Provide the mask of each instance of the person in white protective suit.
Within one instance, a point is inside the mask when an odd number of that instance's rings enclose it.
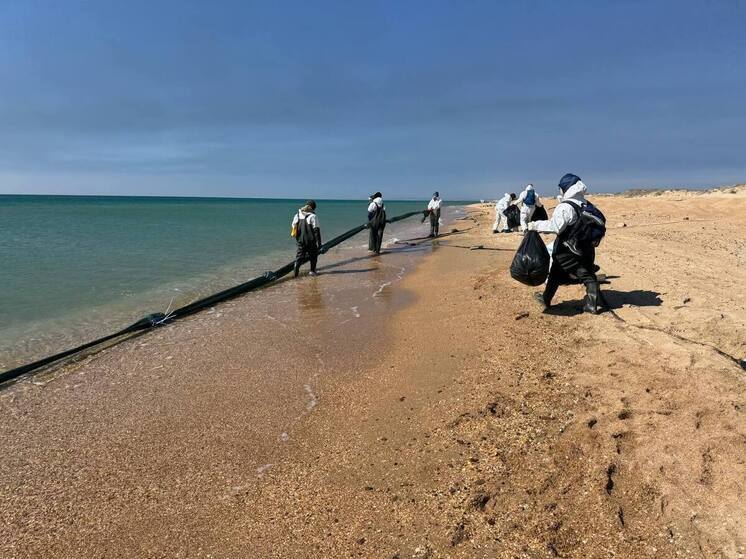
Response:
[[[427,207],[427,217],[429,217],[430,223],[430,231],[429,238],[436,238],[439,234],[439,227],[441,212],[442,201],[439,195],[439,192],[435,191]]]
[[[504,213],[508,208],[516,197],[515,194],[509,193],[505,193],[503,197],[497,201],[495,208],[495,221],[493,225],[493,233],[504,232],[510,232],[507,218]]]
[[[520,223],[521,231],[526,231],[528,222],[530,221],[535,211],[536,207],[541,207],[542,203],[538,194],[536,193],[532,184],[528,184],[518,197],[516,204],[522,205],[520,215]]]
[[[580,220],[580,211],[587,202],[585,198],[587,187],[578,176],[568,173],[560,179],[561,202],[554,210],[550,219],[531,222],[527,224],[528,230],[550,233],[555,233],[557,237],[553,244],[551,267],[544,292],[534,294],[543,308],[549,308],[559,286],[564,285],[582,283],[586,289],[583,311],[593,314],[599,314],[604,306],[596,273],[599,267],[595,265],[595,248],[591,246],[578,246],[573,244],[573,230]]]
[[[370,230],[369,237],[369,252],[379,255],[381,251],[383,236],[386,225],[386,211],[381,192],[376,192],[369,197],[368,216],[368,225]]]

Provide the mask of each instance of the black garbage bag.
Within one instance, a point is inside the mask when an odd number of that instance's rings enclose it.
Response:
[[[507,219],[507,227],[510,229],[516,228],[520,226],[520,211],[516,205],[512,204],[503,212]]]
[[[541,285],[547,278],[549,272],[550,258],[548,251],[538,232],[534,231],[528,231],[524,237],[515,255],[510,268],[510,273],[512,278],[526,285],[533,286]]]
[[[530,220],[531,222],[535,221],[548,220],[548,215],[545,208],[542,206],[537,206],[535,209],[533,214]]]

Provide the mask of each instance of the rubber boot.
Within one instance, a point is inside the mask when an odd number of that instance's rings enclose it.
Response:
[[[559,284],[553,277],[549,277],[547,281],[544,292],[540,294],[541,293],[536,293],[535,297],[544,307],[546,309],[550,308],[552,300],[558,289]]]
[[[603,311],[602,304],[602,300],[599,282],[589,282],[585,284],[586,290],[585,303],[582,311],[592,314],[598,314]]]
[[[546,310],[550,307],[547,304],[545,299],[543,293],[539,292],[535,292],[533,295],[535,301],[541,306],[542,310]]]
[[[300,261],[298,260],[296,260],[294,266],[294,276],[296,279],[299,275],[300,267]]]

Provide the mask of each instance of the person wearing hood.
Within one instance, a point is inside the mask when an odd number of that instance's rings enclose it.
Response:
[[[318,256],[322,245],[321,237],[318,219],[315,213],[317,203],[313,200],[309,200],[303,207],[299,209],[293,219],[291,227],[291,234],[296,240],[297,249],[294,270],[294,277],[298,277],[301,265],[306,258],[310,263],[310,276],[317,276],[316,268]]]
[[[522,231],[526,231],[528,222],[530,222],[535,211],[536,207],[541,207],[542,203],[532,184],[528,184],[518,197],[516,204],[522,205],[520,215],[520,226]]]
[[[576,283],[584,283],[586,291],[583,311],[598,315],[602,308],[600,288],[596,274],[598,268],[595,264],[595,248],[591,246],[579,247],[572,243],[573,230],[581,221],[581,210],[587,203],[585,196],[588,189],[578,176],[568,173],[558,182],[562,200],[555,208],[550,219],[531,222],[527,224],[528,230],[557,234],[552,253],[552,263],[544,292],[534,294],[544,308],[549,308],[559,286]]]
[[[510,232],[506,215],[504,213],[516,198],[516,195],[512,193],[505,193],[503,197],[497,201],[495,208],[495,221],[493,225],[493,233],[504,232]]]
[[[370,230],[369,239],[369,252],[380,254],[383,239],[383,235],[386,224],[386,215],[385,206],[380,192],[377,192],[370,196],[370,202],[368,208],[368,225]]]
[[[439,192],[435,191],[427,207],[427,211],[430,221],[430,231],[429,238],[434,238],[438,236],[439,232],[439,225],[441,214],[441,208],[442,200],[440,199]]]

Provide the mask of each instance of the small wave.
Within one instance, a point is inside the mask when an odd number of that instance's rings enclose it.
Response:
[[[397,282],[402,280],[406,271],[406,267],[402,267],[395,277],[391,280],[381,284],[377,291],[373,293],[373,297],[377,297],[381,295],[385,288]]]

